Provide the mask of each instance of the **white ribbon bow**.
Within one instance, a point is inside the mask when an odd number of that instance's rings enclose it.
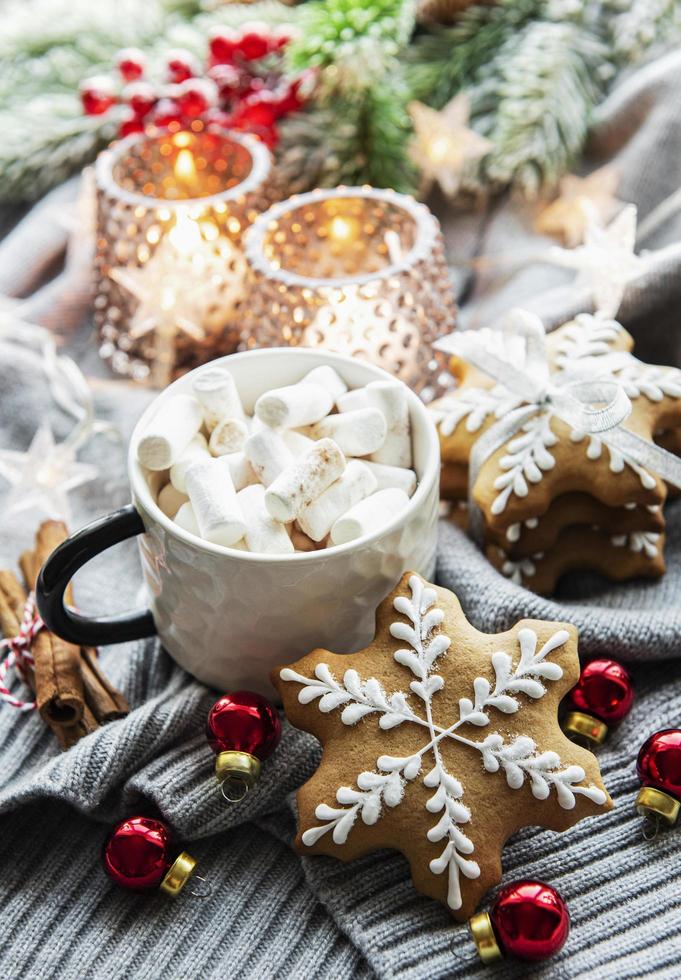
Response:
[[[540,412],[550,412],[579,433],[598,434],[602,441],[675,486],[681,487],[681,459],[621,426],[632,410],[631,403],[621,382],[611,373],[624,365],[631,355],[623,352],[584,358],[570,369],[550,374],[544,326],[537,316],[527,311],[512,310],[506,319],[500,341],[510,335],[524,339],[524,366],[520,367],[504,355],[504,343],[499,344],[500,353],[492,352],[475,331],[459,332],[440,339],[434,345],[437,350],[462,358],[523,400],[524,404],[513,410],[497,421],[474,443],[469,460],[468,489],[471,534],[478,540],[483,540],[483,521],[472,494],[480,469],[486,460],[518,433],[526,421]],[[541,479],[541,473],[527,472],[526,477],[531,484]]]

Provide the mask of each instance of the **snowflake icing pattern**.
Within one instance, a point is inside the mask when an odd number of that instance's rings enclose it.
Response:
[[[318,824],[303,831],[302,844],[312,846],[328,834],[336,845],[344,845],[359,819],[366,825],[376,825],[386,808],[397,808],[404,800],[410,783],[420,779],[430,794],[425,808],[432,817],[426,835],[429,842],[442,846],[441,852],[430,860],[429,868],[433,875],[447,874],[447,905],[455,912],[462,907],[462,878],[477,879],[481,872],[474,845],[464,830],[473,817],[465,801],[465,787],[461,775],[447,770],[441,747],[450,739],[478,754],[484,770],[490,774],[503,772],[509,789],[516,790],[528,784],[535,799],[545,801],[553,794],[560,808],[572,810],[579,795],[600,806],[608,801],[602,788],[585,782],[586,770],[577,764],[563,765],[557,751],[541,751],[532,737],[523,734],[510,738],[493,729],[501,718],[522,711],[523,697],[538,701],[546,692],[545,684],[561,680],[564,668],[548,658],[571,639],[566,629],[558,629],[540,646],[536,631],[526,627],[518,630],[519,659],[500,649],[491,656],[492,679],[476,676],[470,697],[459,698],[457,716],[447,728],[434,723],[433,704],[446,682],[436,669],[446,654],[457,656],[451,639],[441,628],[446,614],[437,604],[437,592],[414,574],[407,577],[410,596],[397,594],[392,608],[404,618],[389,625],[390,635],[405,645],[393,652],[394,661],[410,672],[409,694],[399,691],[389,694],[375,676],[363,681],[356,669],[348,668],[339,681],[325,662],[316,663],[313,677],[305,676],[288,666],[279,672],[280,680],[301,685],[296,698],[301,705],[316,704],[323,715],[339,710],[343,726],[353,726],[367,716],[375,715],[380,730],[388,731],[408,724],[424,729],[422,748],[405,756],[379,755],[374,770],[358,773],[355,787],[341,786],[336,790],[336,805],[320,802],[314,811]],[[483,738],[473,738],[461,731],[464,726],[488,730]]]

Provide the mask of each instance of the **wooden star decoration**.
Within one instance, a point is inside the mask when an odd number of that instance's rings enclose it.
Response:
[[[75,457],[75,449],[69,444],[55,442],[50,426],[43,424],[38,428],[27,451],[0,450],[0,474],[10,485],[10,490],[4,502],[1,515],[6,518],[28,510],[40,510],[50,518],[67,521],[70,517],[68,492],[97,478],[99,472],[95,466],[78,462]]]
[[[611,806],[594,755],[568,741],[558,726],[557,705],[579,676],[576,629],[563,624],[524,620],[505,633],[485,635],[470,626],[454,593],[428,584],[416,574],[406,573],[394,591],[378,608],[375,640],[365,650],[345,656],[318,649],[289,667],[278,668],[272,675],[292,724],[314,734],[324,745],[318,772],[298,791],[299,832],[295,845],[304,854],[325,854],[349,861],[385,846],[402,852],[410,863],[412,879],[417,890],[445,904],[456,919],[468,919],[485,892],[501,878],[501,854],[506,838],[523,826],[535,824],[560,831]]]
[[[588,224],[593,221],[608,222],[622,204],[615,196],[620,178],[614,167],[607,165],[586,176],[567,175],[560,180],[558,197],[541,210],[535,222],[535,227],[538,232],[560,238],[565,248],[573,248],[583,243]]]
[[[410,148],[410,156],[422,175],[425,193],[434,183],[438,183],[445,195],[453,198],[459,192],[464,174],[470,164],[481,158],[492,149],[492,143],[468,127],[470,111],[468,96],[464,93],[459,93],[440,112],[417,101],[410,103],[409,110],[414,128],[414,139]]]
[[[548,255],[549,261],[576,270],[578,274],[574,284],[576,289],[588,288],[593,296],[595,311],[606,317],[612,317],[616,315],[628,283],[643,273],[646,267],[645,261],[634,253],[636,234],[637,208],[633,205],[626,205],[609,225],[605,226],[591,213],[585,231],[583,244],[573,249],[551,248]]]

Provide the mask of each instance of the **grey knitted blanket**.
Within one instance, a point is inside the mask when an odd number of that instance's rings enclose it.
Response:
[[[658,583],[613,586],[593,576],[572,576],[555,600],[540,599],[500,577],[462,534],[448,525],[441,528],[438,580],[458,594],[471,621],[485,631],[503,630],[523,616],[572,620],[579,628],[582,654],[609,654],[631,664],[638,692],[632,713],[598,752],[604,778],[616,805],[611,813],[584,821],[562,836],[530,827],[510,840],[504,852],[504,879],[538,877],[554,884],[570,903],[573,930],[561,955],[537,970],[507,961],[491,969],[480,966],[465,925],[454,924],[443,908],[413,892],[405,860],[387,851],[347,865],[323,857],[299,858],[290,847],[295,825],[290,795],[318,764],[315,740],[285,724],[282,742],[247,801],[228,808],[216,790],[202,725],[215,694],[192,680],[152,641],[103,651],[105,669],[131,700],[131,715],[98,731],[62,755],[36,716],[0,707],[0,817],[1,977],[82,978],[334,977],[432,978],[459,977],[678,977],[681,966],[679,833],[671,830],[646,843],[633,804],[636,793],[635,757],[650,732],[681,723],[681,501],[668,506],[667,578]],[[639,247],[656,250],[648,275],[629,290],[621,315],[643,358],[661,363],[679,363],[681,278],[681,214],[654,210],[681,185],[681,54],[672,54],[625,80],[602,108],[591,150],[593,167],[611,158],[621,172],[620,198],[637,203],[648,225]],[[128,813],[157,811],[189,845],[214,889],[209,899],[141,897],[113,888],[101,871],[99,853],[108,825]],[[484,322],[512,304],[531,305],[554,324],[584,303],[562,271],[529,263],[509,278],[460,279],[467,321]],[[25,449],[49,402],[33,357],[0,344],[2,446]],[[453,264],[477,254],[537,246],[525,210],[507,201],[483,217],[457,214],[440,206]],[[46,206],[34,210],[0,248],[0,280],[6,294],[31,292],[64,242]],[[134,546],[125,546],[91,564],[75,582],[80,607],[102,613],[135,604],[140,580]],[[74,495],[75,524],[108,511],[128,498],[121,450],[99,439],[83,454],[101,468],[100,480]],[[75,324],[85,296],[72,264],[67,288],[39,292],[23,311],[63,329]],[[97,388],[98,415],[115,420],[126,436],[150,394],[101,381]],[[2,525],[0,545],[4,566],[30,543],[37,514]],[[97,359],[84,331],[70,336],[70,349],[94,372]]]

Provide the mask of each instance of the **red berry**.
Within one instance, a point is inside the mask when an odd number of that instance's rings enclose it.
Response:
[[[244,85],[248,84],[246,76],[238,69],[235,66],[227,64],[217,64],[208,69],[207,75],[216,85],[221,100],[230,100],[242,92]]]
[[[141,117],[133,113],[129,113],[131,114],[122,121],[119,127],[119,136],[123,137],[144,131],[144,123]]]
[[[292,39],[291,29],[286,26],[281,26],[274,29],[270,35],[269,38],[270,51],[278,51],[284,48]]]
[[[197,63],[191,52],[181,49],[175,49],[168,52],[166,60],[166,68],[169,81],[176,83],[181,83],[200,74],[200,68]]]
[[[182,113],[178,104],[174,99],[166,98],[162,98],[157,103],[153,111],[153,121],[155,125],[161,128],[171,127],[180,124],[182,117]]]
[[[567,906],[561,895],[553,887],[538,881],[526,880],[509,884],[501,889],[492,907],[490,914],[496,938],[502,952],[527,960],[541,960],[551,957],[563,947],[569,934],[570,918]]]
[[[211,33],[209,41],[210,62],[212,66],[217,65],[228,65],[233,63],[236,50],[236,43],[238,39],[237,33],[229,28],[215,28]]]
[[[161,821],[144,817],[133,817],[119,823],[113,830],[105,843],[102,859],[105,872],[118,885],[134,891],[143,891],[158,887],[161,883],[172,863],[170,831]]]
[[[116,65],[124,81],[129,82],[139,80],[144,74],[146,67],[146,59],[144,54],[140,49],[131,47],[120,50],[116,56]]]
[[[634,698],[633,683],[627,670],[618,662],[608,659],[596,659],[585,664],[581,671],[579,681],[569,694],[570,703],[577,710],[591,715],[608,725],[621,721],[630,711]]]
[[[79,87],[81,101],[85,115],[100,115],[106,113],[117,101],[116,89],[112,80],[104,75],[84,80]]]
[[[122,98],[130,107],[135,115],[141,118],[148,114],[156,104],[157,100],[157,95],[155,89],[149,84],[145,82],[133,82],[125,88],[122,94]]]
[[[247,61],[259,60],[270,52],[270,37],[267,25],[254,23],[245,25],[242,33],[236,44],[236,49],[240,57]]]
[[[640,749],[637,761],[637,773],[642,785],[653,787],[681,802],[681,729],[668,729],[656,733],[649,737]]]
[[[278,714],[269,701],[257,693],[246,691],[235,691],[220,698],[210,710],[207,721],[206,736],[211,747],[215,753],[230,751],[246,752],[262,761],[270,756],[278,743],[281,733],[281,726]]]
[[[217,103],[218,89],[214,82],[209,79],[201,78],[192,78],[178,86],[177,97],[177,103],[182,114],[192,118],[201,116],[213,105]]]

